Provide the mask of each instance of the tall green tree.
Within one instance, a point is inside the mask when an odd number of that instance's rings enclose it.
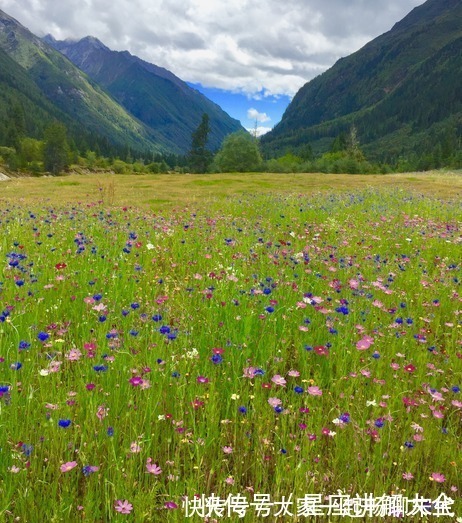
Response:
[[[257,141],[251,135],[245,131],[239,131],[229,135],[224,139],[222,147],[216,156],[215,161],[216,165],[221,172],[246,172],[258,170],[262,163],[262,159]]]
[[[60,173],[69,167],[69,153],[70,151],[67,139],[67,131],[65,126],[59,122],[54,122],[45,130],[45,142],[43,152],[45,170],[50,172],[55,175]]]
[[[203,113],[201,122],[195,131],[192,133],[191,148],[188,155],[188,162],[191,171],[195,173],[206,173],[213,157],[212,153],[206,147],[210,131],[211,130],[210,125],[209,116],[205,113]]]

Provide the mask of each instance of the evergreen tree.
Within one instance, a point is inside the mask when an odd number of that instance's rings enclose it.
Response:
[[[206,147],[210,130],[209,116],[204,113],[201,122],[197,128],[192,134],[192,140],[191,149],[188,156],[190,170],[195,173],[206,173],[212,160],[212,154]]]
[[[68,168],[69,164],[69,147],[66,134],[67,134],[66,128],[63,123],[54,122],[45,130],[45,141],[43,154],[44,156],[44,164],[45,170],[50,172],[55,175],[56,175]]]

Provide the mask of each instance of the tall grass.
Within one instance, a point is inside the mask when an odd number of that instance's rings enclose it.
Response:
[[[184,521],[183,497],[238,494],[268,493],[275,499],[308,494],[400,494],[411,498],[418,494],[435,500],[442,492],[456,501],[453,511],[461,517],[462,297],[461,286],[462,204],[382,189],[310,196],[250,195],[191,205],[163,213],[112,206],[115,189],[110,185],[103,197],[72,205],[3,205],[0,211],[0,395],[0,518],[5,521],[97,521]],[[127,515],[115,510],[127,505]],[[243,521],[255,521],[251,512]]]

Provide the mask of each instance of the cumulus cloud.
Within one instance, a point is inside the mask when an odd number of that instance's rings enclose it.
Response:
[[[112,49],[129,51],[152,63],[167,68],[185,81],[254,95],[265,92],[269,95],[293,95],[302,85],[328,68],[339,58],[353,52],[376,36],[388,30],[423,0],[287,0],[157,0],[8,0],[2,0],[2,9],[40,36],[50,33],[59,39],[95,36]]]
[[[257,109],[251,108],[247,111],[247,116],[249,120],[254,120],[257,122],[263,123],[271,120],[271,118],[265,113],[261,113],[256,110]]]

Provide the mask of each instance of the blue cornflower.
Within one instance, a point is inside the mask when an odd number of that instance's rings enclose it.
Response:
[[[372,354],[372,358],[377,359],[381,358],[380,357],[380,354],[376,351]]]
[[[18,279],[20,280],[16,280],[15,283],[18,287],[19,287],[23,286],[25,282],[23,281],[25,280]]]
[[[71,420],[69,419],[60,419],[58,422],[58,426],[62,428],[68,428],[71,424]]]
[[[339,418],[343,423],[347,423],[350,422],[350,414],[348,413],[344,413],[340,415]]]
[[[410,441],[406,441],[404,444],[404,446],[410,449],[414,448],[415,445],[411,442]]]
[[[264,288],[263,290],[263,294],[267,295],[271,294],[272,290],[269,288]]]
[[[174,371],[171,376],[174,378],[178,378],[180,377],[180,373],[176,371]]]
[[[21,369],[22,365],[23,364],[19,362],[15,362],[10,365],[10,368],[13,370],[17,370]]]
[[[306,351],[312,351],[313,349],[313,347],[308,345],[305,345],[304,348]]]
[[[105,315],[101,315],[100,317],[99,315],[98,321],[102,323],[106,321],[107,317]]]
[[[18,346],[19,350],[26,350],[30,348],[31,346],[31,344],[29,342],[25,341],[20,341]]]
[[[279,414],[280,413],[284,411],[282,410],[284,410],[282,406],[278,405],[279,406],[274,407],[274,411]]]
[[[407,318],[406,321],[407,324],[409,325],[413,324],[413,322],[412,318]]]
[[[88,476],[87,477],[93,473],[97,470],[97,467],[87,465],[82,468],[82,472],[84,476]]]
[[[349,310],[347,306],[343,305],[342,306],[335,309],[336,311],[336,312],[340,313],[344,315],[348,315],[349,314]]]
[[[395,319],[395,323],[399,324],[403,324],[403,319],[400,317]]]
[[[140,304],[136,302],[135,302],[130,305],[133,310],[135,310],[139,308],[140,306]]]
[[[381,428],[383,427],[385,423],[383,419],[384,418],[379,418],[375,421],[375,425],[377,428]]]
[[[211,361],[215,364],[220,364],[223,360],[222,356],[219,354],[215,354],[211,357]]]
[[[157,315],[153,315],[152,318],[153,321],[158,322],[162,320],[162,316],[159,314],[155,314]]]
[[[304,389],[303,388],[299,386],[295,386],[293,390],[298,394],[302,394],[304,391]]]
[[[269,306],[265,308],[265,311],[269,313],[273,313],[274,311],[274,307],[270,306]]]
[[[238,411],[242,414],[246,414],[247,412],[247,408],[244,406],[240,406],[238,409]]]
[[[103,372],[107,371],[108,367],[104,365],[96,365],[92,368],[97,372]]]
[[[23,443],[21,447],[21,449],[23,453],[26,457],[29,457],[31,454],[33,450],[33,446],[29,444]]]
[[[93,299],[96,301],[98,301],[102,299],[102,295],[100,294],[95,294],[94,296],[93,294]]]
[[[459,391],[461,390],[459,386],[454,386],[451,388],[452,392],[457,393],[461,392]]]
[[[170,333],[171,330],[170,327],[163,325],[165,326],[162,326],[159,330],[160,333],[162,334],[166,334]]]
[[[48,333],[44,332],[39,332],[37,336],[38,339],[43,342],[44,341],[48,340],[50,336]]]
[[[107,435],[110,437],[112,437],[114,435],[114,431],[113,427],[108,427],[107,431]]]
[[[258,368],[254,370],[254,376],[262,376],[266,373],[265,372],[263,369],[259,368]]]
[[[133,329],[129,331],[129,334],[134,337],[136,337],[139,333],[139,331]]]

